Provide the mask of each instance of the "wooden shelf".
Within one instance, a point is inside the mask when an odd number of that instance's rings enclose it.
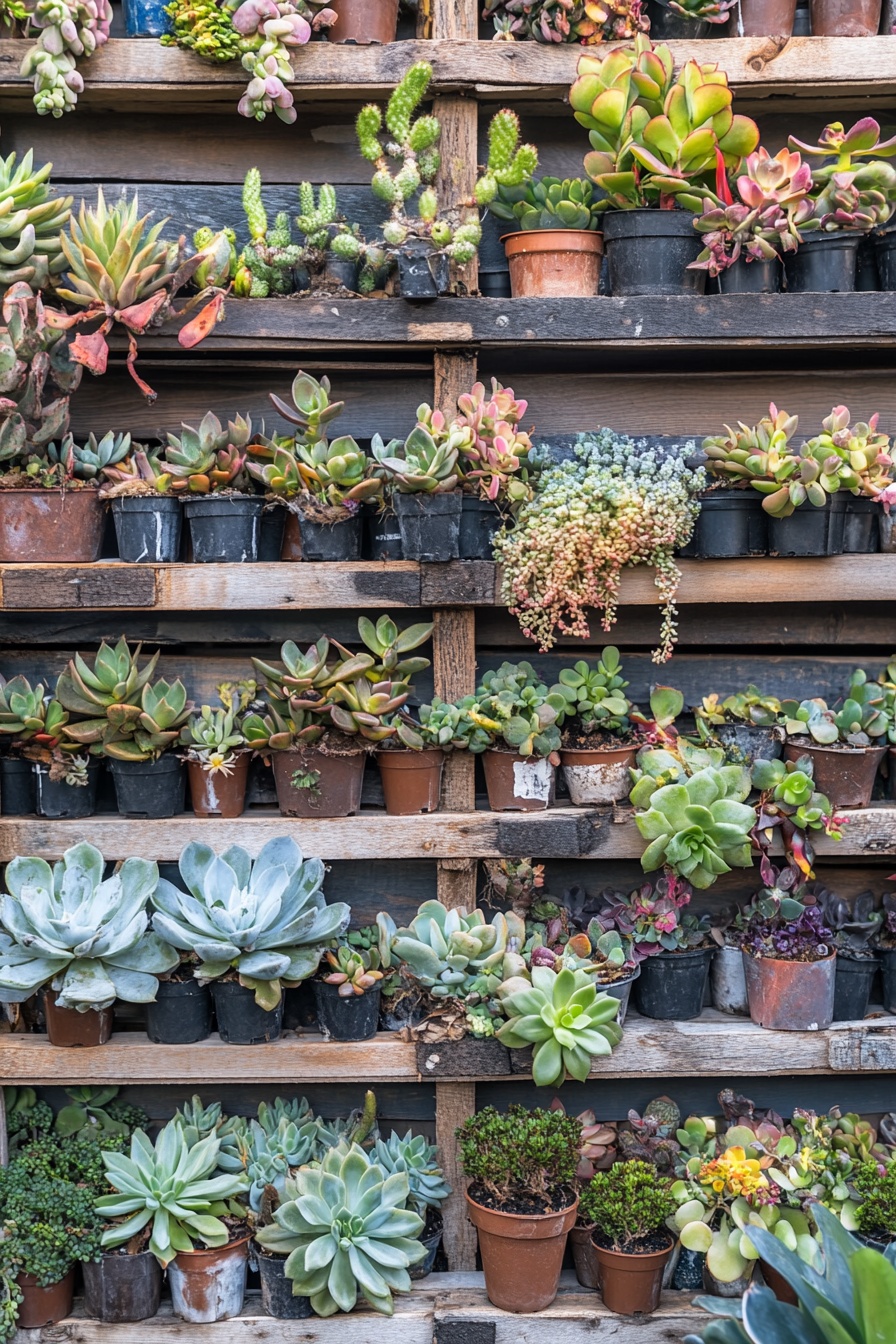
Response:
[[[391,1082],[526,1081],[531,1078],[531,1065],[493,1040],[448,1042],[425,1046],[406,1043],[387,1032],[365,1042],[330,1043],[317,1036],[288,1032],[278,1041],[265,1045],[242,1047],[222,1043],[217,1036],[195,1045],[155,1045],[141,1033],[120,1031],[104,1046],[71,1050],[54,1047],[41,1035],[0,1035],[0,1075],[6,1083],[45,1086],[103,1083],[198,1086],[215,1085],[228,1076],[250,1084],[273,1083],[299,1087],[356,1077],[374,1084]],[[766,1031],[746,1020],[706,1009],[699,1019],[680,1023],[644,1019],[632,1010],[626,1019],[623,1040],[608,1059],[595,1060],[590,1074],[595,1078],[756,1076],[859,1072],[896,1072],[896,1018],[883,1013],[860,1022],[835,1023],[828,1031],[795,1033]]]

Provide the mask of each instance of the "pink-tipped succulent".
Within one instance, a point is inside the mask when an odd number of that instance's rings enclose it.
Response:
[[[865,231],[890,219],[896,207],[896,168],[884,161],[896,155],[896,136],[881,141],[879,123],[871,117],[861,118],[847,131],[839,121],[825,127],[816,145],[808,145],[791,136],[788,143],[806,155],[825,160],[813,173],[812,199],[814,206],[813,226],[829,232],[842,229]]]
[[[517,400],[511,388],[505,388],[493,377],[490,397],[486,396],[484,384],[478,381],[469,393],[461,394],[457,403],[459,413],[454,423],[468,430],[470,435],[470,447],[462,452],[467,464],[465,473],[468,478],[479,481],[482,497],[492,501],[504,500],[511,505],[522,503],[532,495],[528,479],[527,462],[532,446],[530,436],[517,428],[529,404],[524,400]]]
[[[794,251],[802,239],[798,229],[812,218],[815,206],[809,196],[813,183],[811,167],[798,154],[784,149],[774,156],[762,147],[745,159],[744,170],[736,179],[735,188],[740,199],[727,204],[717,198],[704,199],[704,214],[695,221],[695,228],[704,235],[705,249],[689,269],[703,269],[715,277],[744,255],[749,260],[777,259],[785,252]]]
[[[271,112],[287,124],[292,124],[297,116],[292,95],[286,85],[294,78],[289,49],[307,44],[313,32],[327,28],[335,21],[336,13],[328,8],[314,13],[307,0],[243,0],[232,16],[233,27],[242,37],[246,49],[241,62],[252,77],[238,105],[240,114],[261,121]]]

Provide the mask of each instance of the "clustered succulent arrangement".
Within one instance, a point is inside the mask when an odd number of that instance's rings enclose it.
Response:
[[[494,41],[532,40],[543,43],[579,43],[583,45],[593,45],[603,42],[627,40],[639,33],[649,31],[649,21],[641,0],[487,0],[481,15],[485,19],[492,18],[495,31]]]

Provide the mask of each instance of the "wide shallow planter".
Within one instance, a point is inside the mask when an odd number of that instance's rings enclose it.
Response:
[[[231,771],[228,775],[221,770],[213,771],[205,769],[201,762],[187,761],[187,770],[192,806],[196,815],[205,817],[214,816],[232,819],[241,816],[245,809],[245,799],[250,758],[249,753],[244,753],[233,758]]]
[[[639,208],[606,212],[603,222],[604,240],[608,261],[611,291],[614,296],[666,294],[702,294],[705,286],[705,272],[686,269],[702,251],[703,239],[693,228],[693,216],[686,211]]]
[[[497,506],[494,502],[464,495],[462,499],[462,505],[458,543],[458,555],[461,560],[491,560],[494,540],[503,526],[503,519]]]
[[[690,1020],[699,1016],[703,1006],[712,949],[700,948],[679,952],[663,952],[646,958],[640,963],[641,974],[634,988],[634,999],[638,1012],[644,1016],[659,1020]]]
[[[211,494],[186,498],[184,508],[190,531],[194,563],[240,563],[257,561],[261,522],[264,503],[262,498],[240,495]]]
[[[61,1008],[57,1005],[57,993],[47,987],[43,996],[47,1035],[51,1045],[61,1047],[95,1047],[107,1043],[112,1034],[114,1014],[111,1007],[100,1010],[90,1009],[82,1013],[73,1009]]]
[[[256,1246],[256,1256],[260,1281],[262,1306],[267,1315],[279,1319],[304,1319],[313,1315],[309,1297],[293,1294],[293,1281],[286,1276],[285,1267],[288,1256],[267,1253]]]
[[[489,747],[482,756],[490,809],[494,811],[542,811],[552,805],[555,796],[556,770],[548,758],[531,757],[525,758],[514,752]]]
[[[33,814],[36,809],[36,783],[33,765],[31,761],[17,757],[2,757],[0,761],[0,813],[4,816],[19,816]]]
[[[395,493],[394,504],[401,536],[403,555],[406,560],[429,562],[445,562],[459,558],[459,539],[463,497],[459,490],[432,494],[422,493],[407,494]]]
[[[403,559],[402,539],[397,518],[393,511],[381,512],[374,507],[367,514],[365,520],[366,548],[369,559],[383,561]]]
[[[48,1287],[40,1287],[33,1275],[21,1271],[16,1277],[16,1281],[23,1294],[23,1300],[18,1308],[18,1329],[36,1329],[59,1322],[71,1314],[73,1302],[74,1282],[74,1266],[62,1279]]]
[[[835,983],[833,1021],[861,1021],[867,1012],[873,979],[879,964],[877,956],[862,958],[848,957],[842,952],[838,952],[835,968]]]
[[[362,994],[340,997],[338,987],[315,979],[313,986],[320,1030],[325,1039],[337,1041],[359,1041],[369,1039],[375,1035],[378,1027],[381,993],[379,983]]]
[[[123,5],[125,24],[125,30],[128,37],[159,37],[172,31],[171,19],[166,12],[165,0],[125,0]]]
[[[490,1209],[478,1203],[466,1192],[468,1216],[477,1229],[487,1297],[496,1307],[514,1313],[530,1313],[545,1309],[556,1298],[567,1236],[575,1224],[578,1200],[559,1212],[540,1215],[519,1215]]]
[[[790,37],[793,33],[796,8],[796,0],[740,0],[733,13],[730,31],[731,37],[752,37],[775,36]]]
[[[104,529],[104,506],[96,489],[64,489],[0,490],[0,563],[89,563],[99,559]]]
[[[814,1031],[827,1029],[833,1021],[836,953],[832,953],[824,959],[814,962],[795,962],[763,957],[757,958],[744,951],[743,957],[751,1020],[757,1025],[771,1030],[786,1031]]]
[[[354,561],[360,559],[363,530],[363,517],[359,513],[332,523],[318,522],[299,514],[298,523],[301,535],[302,560],[314,562],[329,562]]]
[[[431,243],[425,240],[412,240],[402,245],[397,258],[400,296],[408,300],[430,301],[447,292],[450,280],[450,263],[447,255],[434,249]]]
[[[758,725],[736,723],[713,726],[713,734],[721,744],[738,754],[745,763],[752,764],[756,759],[773,760],[781,758],[783,746],[783,729],[776,727],[765,727]]]
[[[345,754],[325,754],[313,746],[272,752],[271,758],[279,808],[282,815],[302,817],[343,817],[356,814],[360,805],[366,754],[363,750]],[[311,786],[301,787],[294,781],[316,775],[317,779]]]
[[[784,259],[787,290],[791,292],[851,292],[855,291],[859,233],[838,232],[807,235],[795,252],[788,252]]]
[[[249,1236],[221,1248],[178,1253],[168,1267],[167,1272],[174,1312],[188,1322],[200,1324],[231,1318],[239,1314],[244,1303],[247,1273]]]
[[[872,498],[847,494],[844,516],[842,550],[843,554],[860,554],[875,553],[880,549],[879,530],[879,519],[883,512],[882,505]]]
[[[575,1225],[569,1232],[569,1242],[571,1249],[576,1277],[580,1285],[589,1289],[598,1290],[600,1286],[600,1268],[596,1254],[596,1248],[591,1240],[592,1226]]]
[[[768,517],[768,548],[771,555],[801,557],[834,555],[842,553],[844,520],[846,505],[846,495],[837,494],[832,496],[821,506],[816,506],[807,500],[797,506],[792,514],[784,518]]]
[[[622,747],[590,750],[565,748],[560,751],[561,770],[573,805],[579,807],[610,804],[627,797],[631,787],[630,769],[635,765],[635,748]]]
[[[766,554],[768,546],[767,515],[762,506],[763,498],[758,492],[731,489],[712,492],[700,497],[700,511],[695,524],[693,537],[687,552],[698,558],[732,558]]]
[[[802,738],[790,738],[784,745],[785,760],[795,761],[807,754],[813,762],[815,788],[827,797],[835,809],[839,807],[866,807],[870,802],[879,765],[887,751],[887,747],[827,747],[811,742],[804,742]]]
[[[652,41],[657,42],[672,40],[688,40],[705,39],[709,37],[713,26],[706,20],[692,19],[670,8],[659,0],[648,0],[647,10],[650,20],[650,30]]]
[[[92,816],[96,812],[97,790],[104,763],[102,759],[92,758],[87,767],[87,782],[82,785],[70,785],[63,780],[53,781],[50,777],[50,768],[40,763],[34,763],[35,791],[35,809],[38,816],[55,819],[80,819]]]
[[[82,1267],[84,1286],[84,1305],[86,1314],[110,1325],[144,1320],[155,1316],[159,1310],[162,1285],[162,1270],[156,1257],[149,1250],[134,1254],[105,1253],[99,1262],[85,1262]]]
[[[719,273],[718,280],[719,291],[723,294],[776,293],[781,290],[782,272],[780,262],[775,258],[749,260],[742,255],[730,266]],[[791,1],[791,9],[795,8]]]
[[[218,980],[211,983],[218,1032],[223,1042],[238,1045],[264,1044],[278,1039],[281,1033],[284,1004],[283,995],[275,1009],[267,1010],[255,1003],[255,990],[240,985],[238,981]]]
[[[720,1011],[730,1015],[749,1016],[749,1005],[747,993],[743,954],[739,947],[721,946],[714,951],[710,968],[710,990],[713,1007]]]
[[[354,43],[360,45],[389,43],[395,40],[398,20],[398,0],[341,0],[336,21],[327,31],[328,41],[339,43]]]
[[[146,1033],[151,1042],[159,1044],[190,1044],[205,1040],[210,1035],[212,1022],[212,1001],[210,988],[194,979],[184,981],[159,981],[155,1001],[146,1004]]]
[[[440,1213],[435,1213],[434,1217],[427,1217],[426,1226],[432,1226],[432,1230],[428,1233],[424,1232],[419,1238],[426,1251],[425,1257],[408,1268],[408,1274],[412,1281],[418,1281],[428,1276],[433,1270],[437,1253],[442,1240],[443,1232],[442,1217]],[[429,1211],[431,1215],[436,1211]]]
[[[376,755],[381,777],[387,813],[391,815],[409,815],[438,811],[446,755],[440,748],[420,750],[380,750]]]
[[[896,949],[881,949],[879,952],[881,972],[883,1006],[890,1012],[896,1012]]]
[[[659,1304],[665,1267],[674,1249],[675,1239],[668,1233],[668,1245],[662,1249],[641,1253],[626,1253],[603,1247],[594,1240],[595,1253],[600,1269],[602,1301],[608,1309],[620,1315],[649,1314],[656,1310]],[[595,1230],[592,1237],[599,1235]]]
[[[627,978],[620,978],[606,984],[595,979],[595,984],[599,991],[615,999],[620,1003],[616,1018],[618,1025],[622,1026],[627,1015],[633,984],[639,978],[641,971],[639,964],[631,972]]]
[[[587,230],[545,229],[541,230],[523,230],[502,236],[509,269],[512,297],[592,297],[597,296],[603,250],[602,234]]]
[[[123,761],[110,759],[109,767],[113,777],[119,814],[130,817],[156,819],[168,818],[183,812],[185,808],[185,789],[186,777],[183,762],[170,752],[153,761]]]
[[[813,36],[844,37],[866,37],[876,35],[879,30],[881,10],[881,0],[810,0],[811,23]]]
[[[164,495],[119,496],[111,501],[111,511],[115,528],[119,558],[127,563],[169,563],[178,561],[180,554],[183,514],[181,501],[177,496]]]

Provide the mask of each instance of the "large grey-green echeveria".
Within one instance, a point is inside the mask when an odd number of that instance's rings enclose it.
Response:
[[[710,887],[719,875],[735,867],[750,867],[752,863],[751,833],[756,821],[755,809],[743,802],[744,775],[749,790],[749,774],[738,767],[708,768],[697,772],[682,782],[657,787],[656,782],[645,775],[632,790],[631,799],[636,805],[648,807],[646,811],[637,813],[635,819],[640,833],[649,843],[641,857],[644,872],[651,872],[665,865],[700,889]]]
[[[129,1002],[154,1001],[158,983],[156,976],[172,969],[179,960],[177,952],[149,929],[148,901],[159,878],[156,863],[129,857],[115,874],[103,881],[105,862],[99,850],[85,841],[69,848],[53,867],[40,857],[16,857],[6,869],[6,892],[0,905],[0,964],[0,1002],[21,1002],[47,983],[58,993],[58,1005],[81,1012],[109,1007],[116,998]]]
[[[497,913],[488,924],[481,910],[448,909],[436,899],[423,902],[407,928],[397,928],[390,914],[382,912],[377,916],[380,955],[384,968],[399,963],[406,965],[412,976],[435,997],[488,998],[501,983],[505,956],[512,934],[525,941],[525,932],[516,915]]]
[[[321,859],[304,859],[298,846],[288,837],[276,837],[263,847],[254,863],[246,850],[234,845],[218,856],[210,846],[192,841],[181,853],[179,868],[187,893],[162,878],[153,896],[155,930],[176,947],[195,952],[201,961],[193,973],[203,984],[235,970],[242,985],[254,989],[256,1002],[265,1009],[275,1008],[280,1001],[282,985],[296,985],[314,973],[326,944],[347,929],[351,911],[345,903],[326,904],[321,888],[325,870]]]

